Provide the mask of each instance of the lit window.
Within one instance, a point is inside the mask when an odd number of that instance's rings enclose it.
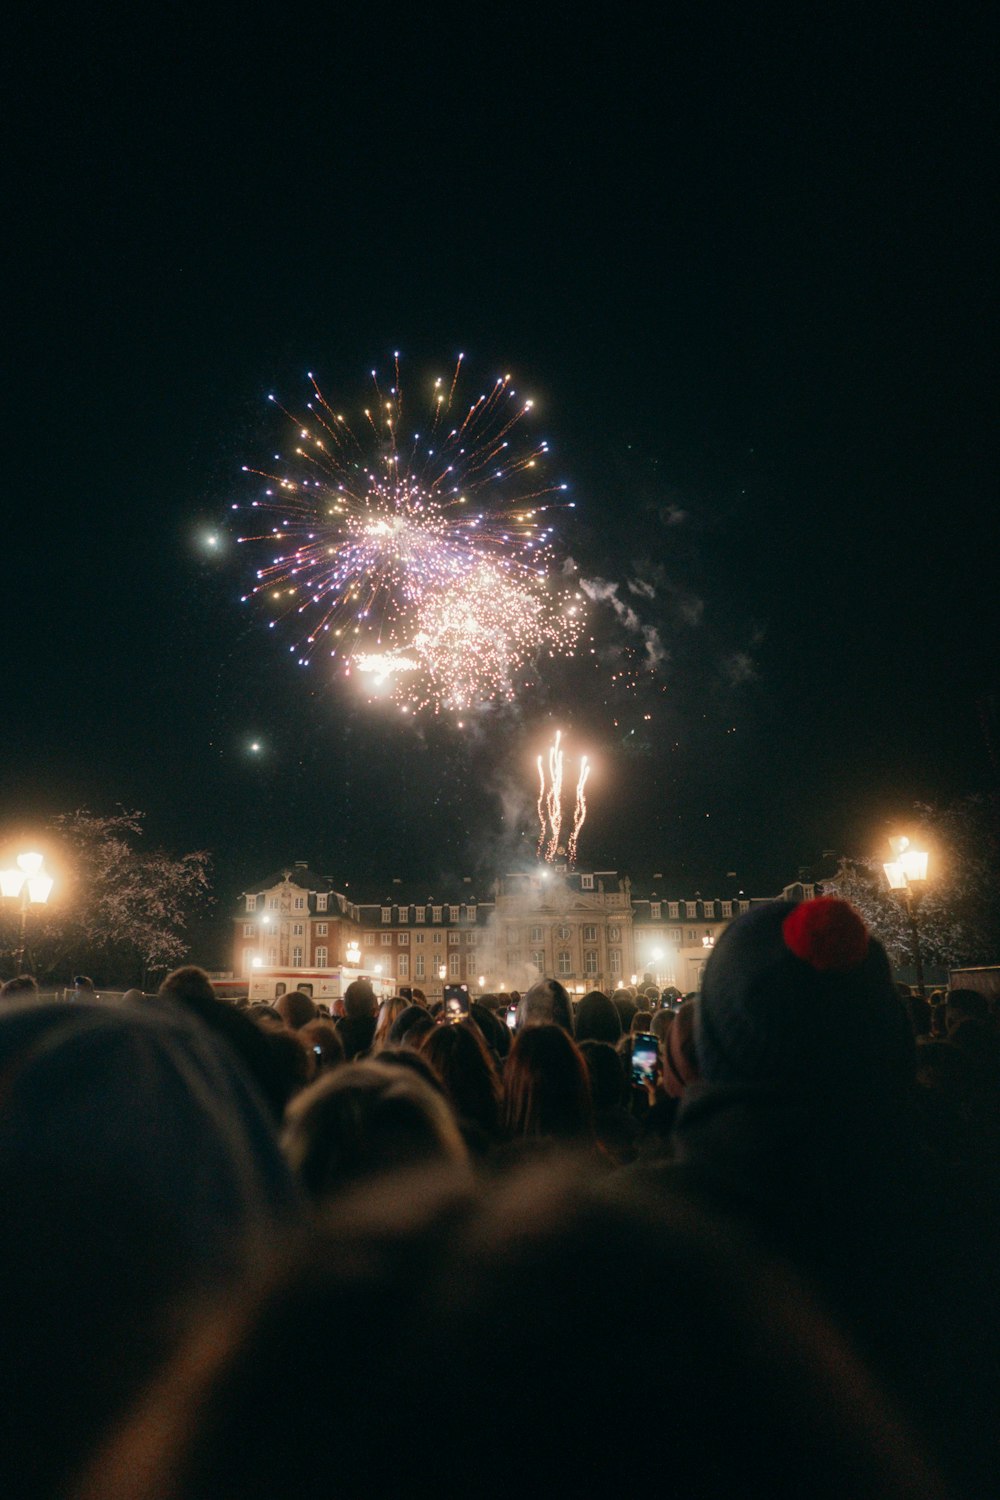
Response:
[[[591,874],[581,874],[581,888],[585,890],[594,890],[594,876]]]
[[[661,914],[661,902],[651,902],[650,907],[650,915],[653,920],[660,920]]]
[[[246,895],[246,911],[253,911],[256,909],[257,899],[256,895]]]

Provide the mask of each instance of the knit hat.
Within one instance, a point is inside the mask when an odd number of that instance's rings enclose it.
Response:
[[[798,904],[774,902],[752,909],[729,924],[714,949],[703,974],[695,1044],[703,1079],[709,1084],[778,1083],[807,1091],[823,1085],[838,1092],[896,1094],[913,1080],[914,1060],[912,1032],[896,992],[884,948],[869,933],[860,915],[847,902],[829,896]]]

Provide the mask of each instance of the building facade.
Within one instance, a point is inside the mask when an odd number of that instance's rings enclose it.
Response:
[[[233,974],[248,980],[268,971],[301,971],[311,985],[317,972],[344,968],[378,977],[380,985],[417,986],[431,999],[442,997],[445,984],[466,984],[472,992],[525,990],[540,977],[556,977],[573,994],[651,981],[661,988],[671,984],[684,993],[696,990],[711,949],[731,918],[769,898],[715,897],[674,889],[659,874],[640,892],[628,877],[614,870],[574,870],[546,865],[500,877],[485,895],[477,895],[469,878],[434,895],[394,880],[380,899],[357,899],[297,861],[241,895],[234,923]],[[801,900],[815,894],[814,886],[797,882],[780,893],[784,899]]]

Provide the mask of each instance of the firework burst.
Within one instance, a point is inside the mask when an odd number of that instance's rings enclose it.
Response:
[[[262,523],[238,539],[264,552],[247,599],[267,605],[271,627],[291,626],[295,637],[289,649],[303,667],[320,656],[362,684],[369,697],[389,696],[406,711],[467,711],[480,703],[513,698],[530,677],[538,657],[573,653],[583,624],[582,599],[555,571],[552,547],[554,509],[567,506],[566,486],[544,479],[547,443],[528,439],[525,423],[533,403],[518,397],[506,375],[464,409],[457,405],[462,356],[449,381],[435,381],[426,417],[410,431],[397,357],[392,382],[385,391],[372,371],[374,398],[353,425],[328,402],[314,379],[304,418],[278,405],[295,433],[288,453],[272,471],[245,468],[260,481],[261,492],[243,509]]]

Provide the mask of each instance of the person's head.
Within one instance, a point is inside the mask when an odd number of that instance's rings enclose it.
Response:
[[[491,992],[486,992],[479,997],[478,1003],[490,1012],[495,1013],[499,1010],[500,1002],[498,994]]]
[[[411,996],[413,1003],[427,1010],[428,1004],[425,993],[419,987],[412,987]]]
[[[655,984],[646,986],[643,992],[642,997],[646,1007],[650,1012],[655,1011],[658,1007],[660,1003],[660,992]]]
[[[0,1007],[0,1070],[4,1102],[0,1116],[0,1198],[17,1206],[0,1235],[0,1282],[10,1290],[0,1305],[3,1398],[0,1413],[0,1494],[63,1495],[69,1471],[121,1412],[171,1345],[176,1303],[242,1281],[281,1238],[280,1230],[297,1217],[297,1196],[257,1093],[219,1038],[181,1008],[154,1001],[142,1006],[83,1006],[70,1002]],[[55,1424],[49,1407],[54,1390],[74,1391]]]
[[[637,1010],[632,1019],[630,1025],[630,1034],[634,1035],[638,1033],[648,1033],[651,1027],[653,1016],[651,1010]]]
[[[414,1003],[406,1007],[397,1015],[390,1028],[386,1045],[397,1047],[402,1045],[418,1047],[423,1036],[435,1027],[435,1022],[424,1007]]]
[[[346,1017],[350,1019],[367,1018],[375,1015],[377,1004],[374,990],[370,981],[364,978],[357,978],[349,983],[344,992],[344,1008]]]
[[[343,1497],[398,1492],[400,1453],[408,1464],[406,1492],[432,1491],[441,1500],[502,1500],[524,1489],[528,1462],[532,1493],[614,1495],[622,1489],[623,1444],[595,1416],[595,1403],[566,1393],[598,1389],[632,1338],[655,1346],[660,1409],[655,1434],[636,1438],[648,1472],[668,1472],[670,1492],[703,1500],[740,1495],[781,1500],[937,1500],[950,1491],[922,1459],[922,1447],[847,1343],[788,1269],[771,1264],[760,1249],[681,1198],[668,1217],[625,1197],[600,1196],[557,1163],[477,1188],[463,1174],[424,1173],[367,1186],[328,1207],[314,1238],[294,1251],[260,1295],[193,1329],[175,1359],[142,1394],[136,1413],[94,1460],[75,1500],[266,1500],[292,1493],[300,1500],[327,1500],[332,1472]],[[484,1415],[508,1407],[528,1373],[559,1414],[535,1425],[528,1460],[523,1441],[484,1444]],[[426,1404],[413,1391],[448,1392],[448,1433],[428,1442]],[[634,1327],[611,1289],[632,1285],[642,1267]],[[396,1393],[389,1443],[381,1391]]]
[[[883,948],[869,933],[860,915],[847,902],[831,896],[800,903],[770,902],[741,915],[725,929],[704,968],[696,1029],[696,1049],[702,1078],[709,1084],[776,1084],[819,1100],[863,1099],[869,1104],[893,1104],[913,1087],[914,1039]]]
[[[630,1028],[632,1019],[638,1008],[633,989],[624,988],[616,990],[612,996],[612,1003],[619,1017],[622,1033],[627,1033]]]
[[[251,1005],[247,1013],[251,1020],[262,1028],[284,1029],[285,1024],[281,1014],[274,1005],[267,1002],[257,1002]]]
[[[518,1029],[540,1025],[554,1024],[561,1027],[572,1037],[574,1030],[571,1002],[564,986],[556,979],[543,979],[534,984],[522,997],[519,1003],[517,1019]]]
[[[276,1009],[287,1027],[296,1031],[316,1018],[317,1010],[314,1002],[310,996],[299,990],[293,990],[279,997],[275,1004]]]
[[[300,1038],[312,1052],[315,1059],[314,1068],[317,1075],[344,1062],[344,1048],[336,1028],[330,1020],[318,1018],[303,1025],[299,1033]]]
[[[0,1000],[19,1001],[37,1000],[39,993],[37,982],[30,974],[20,974],[4,982],[0,989]]]
[[[470,1121],[489,1133],[496,1131],[500,1112],[501,1086],[496,1067],[475,1022],[470,1020],[451,1025],[437,1026],[422,1038],[421,1050],[442,1081],[458,1119]]]
[[[374,1056],[389,1044],[393,1026],[399,1017],[412,1006],[403,996],[397,995],[383,1000],[379,1007],[371,1051]]]
[[[699,1071],[695,1045],[695,1026],[698,1002],[694,1000],[685,1000],[672,1016],[661,1050],[663,1061],[662,1085],[671,1098],[680,1098],[688,1085],[698,1079]]]
[[[592,990],[581,998],[575,1020],[575,1035],[578,1042],[589,1040],[617,1044],[622,1034],[621,1020],[618,1011],[612,1002],[600,990]]]
[[[620,1058],[614,1046],[607,1042],[592,1040],[587,1040],[577,1043],[586,1065],[590,1082],[594,1110],[598,1112],[605,1111],[623,1103],[626,1092],[626,1082]]]
[[[594,1133],[593,1110],[589,1076],[579,1049],[563,1027],[552,1024],[529,1025],[517,1035],[505,1065],[503,1080],[505,1126],[514,1137],[539,1137],[578,1142],[592,1140]]]
[[[969,1019],[984,1021],[989,1020],[989,1008],[987,997],[979,991],[969,988],[955,988],[949,992],[947,997],[946,1026],[949,1034],[963,1021]]]
[[[195,1008],[203,1005],[218,1004],[217,998],[208,975],[205,970],[195,965],[185,965],[174,970],[164,979],[159,988],[159,996],[171,999]]]
[[[139,987],[132,987],[125,991],[122,996],[122,1004],[128,1005],[137,1004],[143,1002],[145,998],[144,992]]]
[[[454,1117],[448,1103],[410,1069],[377,1062],[354,1063],[326,1074],[293,1100],[287,1112],[283,1144],[292,1171],[312,1199],[326,1199],[362,1179],[424,1163],[466,1163],[467,1155]]]
[[[651,1033],[656,1036],[662,1047],[664,1041],[674,1019],[674,1014],[673,1010],[664,1006],[657,1010],[653,1016],[650,1028]]]
[[[77,998],[87,998],[93,996],[95,988],[93,979],[88,976],[80,974],[74,977],[73,982],[73,987]]]
[[[292,1031],[283,1026],[281,1028],[269,1029],[263,1033],[270,1056],[272,1081],[275,1092],[283,1102],[283,1109],[311,1081],[317,1072],[315,1055],[307,1044],[301,1031]]]

